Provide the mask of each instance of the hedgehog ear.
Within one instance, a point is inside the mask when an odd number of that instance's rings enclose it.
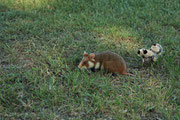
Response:
[[[84,50],[83,56],[88,56],[88,53],[85,51]]]
[[[92,59],[96,58],[95,57],[95,55],[96,54],[93,53],[89,54],[89,57]]]
[[[144,50],[143,53],[146,54],[147,52],[147,50]]]

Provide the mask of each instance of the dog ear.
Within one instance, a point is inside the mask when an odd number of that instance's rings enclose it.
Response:
[[[140,54],[140,50],[139,49],[137,53]]]
[[[147,54],[147,50],[144,50],[143,53],[146,54]]]

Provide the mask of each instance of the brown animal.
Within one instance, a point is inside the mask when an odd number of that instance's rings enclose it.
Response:
[[[94,70],[99,70],[104,69],[108,71],[108,73],[118,73],[124,75],[133,75],[131,74],[126,72],[126,64],[123,58],[119,55],[115,53],[108,51],[104,51],[106,52],[98,53],[92,53],[88,55],[88,53],[84,52],[83,57],[79,65],[78,64],[78,68],[82,68]]]

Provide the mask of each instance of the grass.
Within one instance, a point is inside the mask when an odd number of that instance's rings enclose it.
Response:
[[[68,0],[0,0],[0,6],[0,92],[0,118],[5,119],[100,119],[161,119],[165,120],[180,119],[179,104],[180,97],[179,95],[180,63],[179,59],[180,55],[180,35],[179,0],[170,1],[166,0],[133,0],[75,0],[77,1]],[[101,72],[92,73],[85,71],[81,71],[76,67],[80,61],[84,51],[91,52],[104,51],[111,50],[121,55],[126,60],[129,72],[133,73],[135,77],[130,77],[119,75],[115,77]],[[148,48],[154,43],[160,43],[166,51],[156,64],[148,65],[142,65],[141,60],[137,55],[137,49],[144,47]]]

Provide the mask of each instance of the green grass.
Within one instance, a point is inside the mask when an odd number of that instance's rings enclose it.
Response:
[[[69,119],[144,119],[161,119],[165,120],[180,119],[179,105],[180,67],[180,5],[179,0],[83,0],[1,0],[0,3],[0,119]],[[80,61],[84,51],[91,52],[104,51],[111,50],[121,55],[126,60],[129,72],[133,73],[136,76],[132,77],[119,75],[115,77],[101,72],[92,73],[88,71],[81,71],[76,67]],[[160,43],[166,51],[157,63],[148,66],[142,65],[141,60],[137,55],[137,49],[144,47],[148,48],[154,43]]]

